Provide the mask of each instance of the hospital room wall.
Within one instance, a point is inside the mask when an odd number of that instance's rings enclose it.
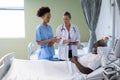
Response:
[[[50,24],[53,28],[53,32],[55,33],[57,26],[61,24],[62,22],[62,16],[64,11],[68,11],[72,14],[72,18],[71,22],[77,25],[79,29],[81,36],[81,41],[84,42],[88,41],[89,33],[89,31],[83,15],[82,10],[80,4],[80,0],[24,0],[25,8],[25,38],[11,39],[0,39],[0,57],[1,57],[7,53],[12,52],[16,52],[16,57],[18,58],[27,59],[27,47],[29,43],[30,41],[31,43],[31,41],[35,43],[35,33],[36,27],[41,21],[41,19],[37,17],[36,16],[36,11],[37,11],[39,7],[44,6],[49,6],[51,9],[52,18],[51,19]]]
[[[113,32],[112,34],[113,26],[113,10],[112,5],[111,5],[109,0],[103,0],[102,3],[100,15],[97,27],[96,31],[97,37],[97,39],[101,39],[99,38],[110,35],[112,36]],[[115,37],[118,38],[120,37],[120,21],[119,23],[120,19],[120,13],[116,2],[115,9]]]
[[[102,37],[110,35],[112,36],[112,9],[110,3],[110,1],[108,0],[102,0],[101,10],[99,18],[97,27],[96,32],[98,41],[101,37]]]
[[[115,36],[116,38],[120,38],[120,12],[117,5],[116,4],[115,10],[116,8],[115,12],[116,10],[115,15]]]
[[[71,22],[77,25],[79,29],[81,36],[81,41],[84,42],[88,41],[89,32],[88,29],[87,25],[85,21],[85,19],[83,15],[82,10],[80,3],[80,0],[34,0],[36,1],[30,0],[25,0],[25,12],[26,16],[25,14],[26,27],[30,27],[28,28],[32,30],[27,32],[28,38],[31,41],[36,41],[34,40],[35,38],[35,34],[36,26],[41,23],[41,18],[38,18],[36,15],[37,10],[42,6],[49,6],[51,10],[51,20],[49,24],[51,25],[53,29],[54,35],[55,37],[56,29],[60,24],[63,24],[62,17],[63,17],[63,13],[66,11],[69,11],[71,13],[72,17],[72,18]],[[31,34],[31,37],[28,36]]]

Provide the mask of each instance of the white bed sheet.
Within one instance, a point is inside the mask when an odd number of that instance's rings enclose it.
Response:
[[[72,69],[73,67],[71,67],[72,72],[71,70],[70,72],[70,67],[68,67],[68,64],[71,62],[63,61],[56,62],[44,60],[37,61],[39,60],[24,60],[14,59],[10,68],[8,72],[4,77],[2,80],[84,80],[84,79],[86,75],[82,74],[79,71],[78,73],[74,65],[72,66],[74,66],[74,70]]]

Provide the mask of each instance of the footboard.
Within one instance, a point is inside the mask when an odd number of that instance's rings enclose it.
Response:
[[[2,76],[3,78],[5,74],[6,74],[10,67],[13,59],[15,58],[15,53],[9,53],[7,54],[3,57],[0,59],[0,80],[2,79]]]

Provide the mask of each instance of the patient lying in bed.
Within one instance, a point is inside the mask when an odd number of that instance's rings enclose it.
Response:
[[[104,40],[100,40],[96,42],[93,46],[93,52],[86,55],[78,59],[76,58],[78,57],[74,57],[70,59],[74,64],[75,62],[75,64],[79,70],[81,72],[85,74],[88,74],[92,72],[101,65],[101,56],[102,55],[98,54],[97,49],[99,47],[103,47],[107,46],[107,44]]]
[[[98,58],[99,58],[99,55],[97,55],[97,47],[100,46],[107,46],[101,42],[103,41],[99,41],[94,44],[94,50],[92,55],[92,53],[82,57],[78,60],[76,57],[72,58],[71,57],[72,65],[70,61],[58,61],[52,62],[54,61],[40,60],[41,61],[35,60],[26,60],[14,59],[11,66],[9,70],[2,80],[84,80],[83,77],[84,79],[86,75],[85,74],[87,74],[91,72],[97,67],[101,64],[97,63],[100,62]],[[82,74],[83,72],[84,74]],[[96,62],[93,62],[94,61]]]

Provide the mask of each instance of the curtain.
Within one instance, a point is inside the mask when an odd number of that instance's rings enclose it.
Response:
[[[117,2],[119,10],[120,12],[120,0],[117,0]]]
[[[94,42],[96,42],[96,35],[95,31],[97,26],[98,21],[100,12],[102,0],[81,0],[81,3],[84,15],[90,31],[90,37],[88,43],[88,52],[92,52],[92,50]]]

